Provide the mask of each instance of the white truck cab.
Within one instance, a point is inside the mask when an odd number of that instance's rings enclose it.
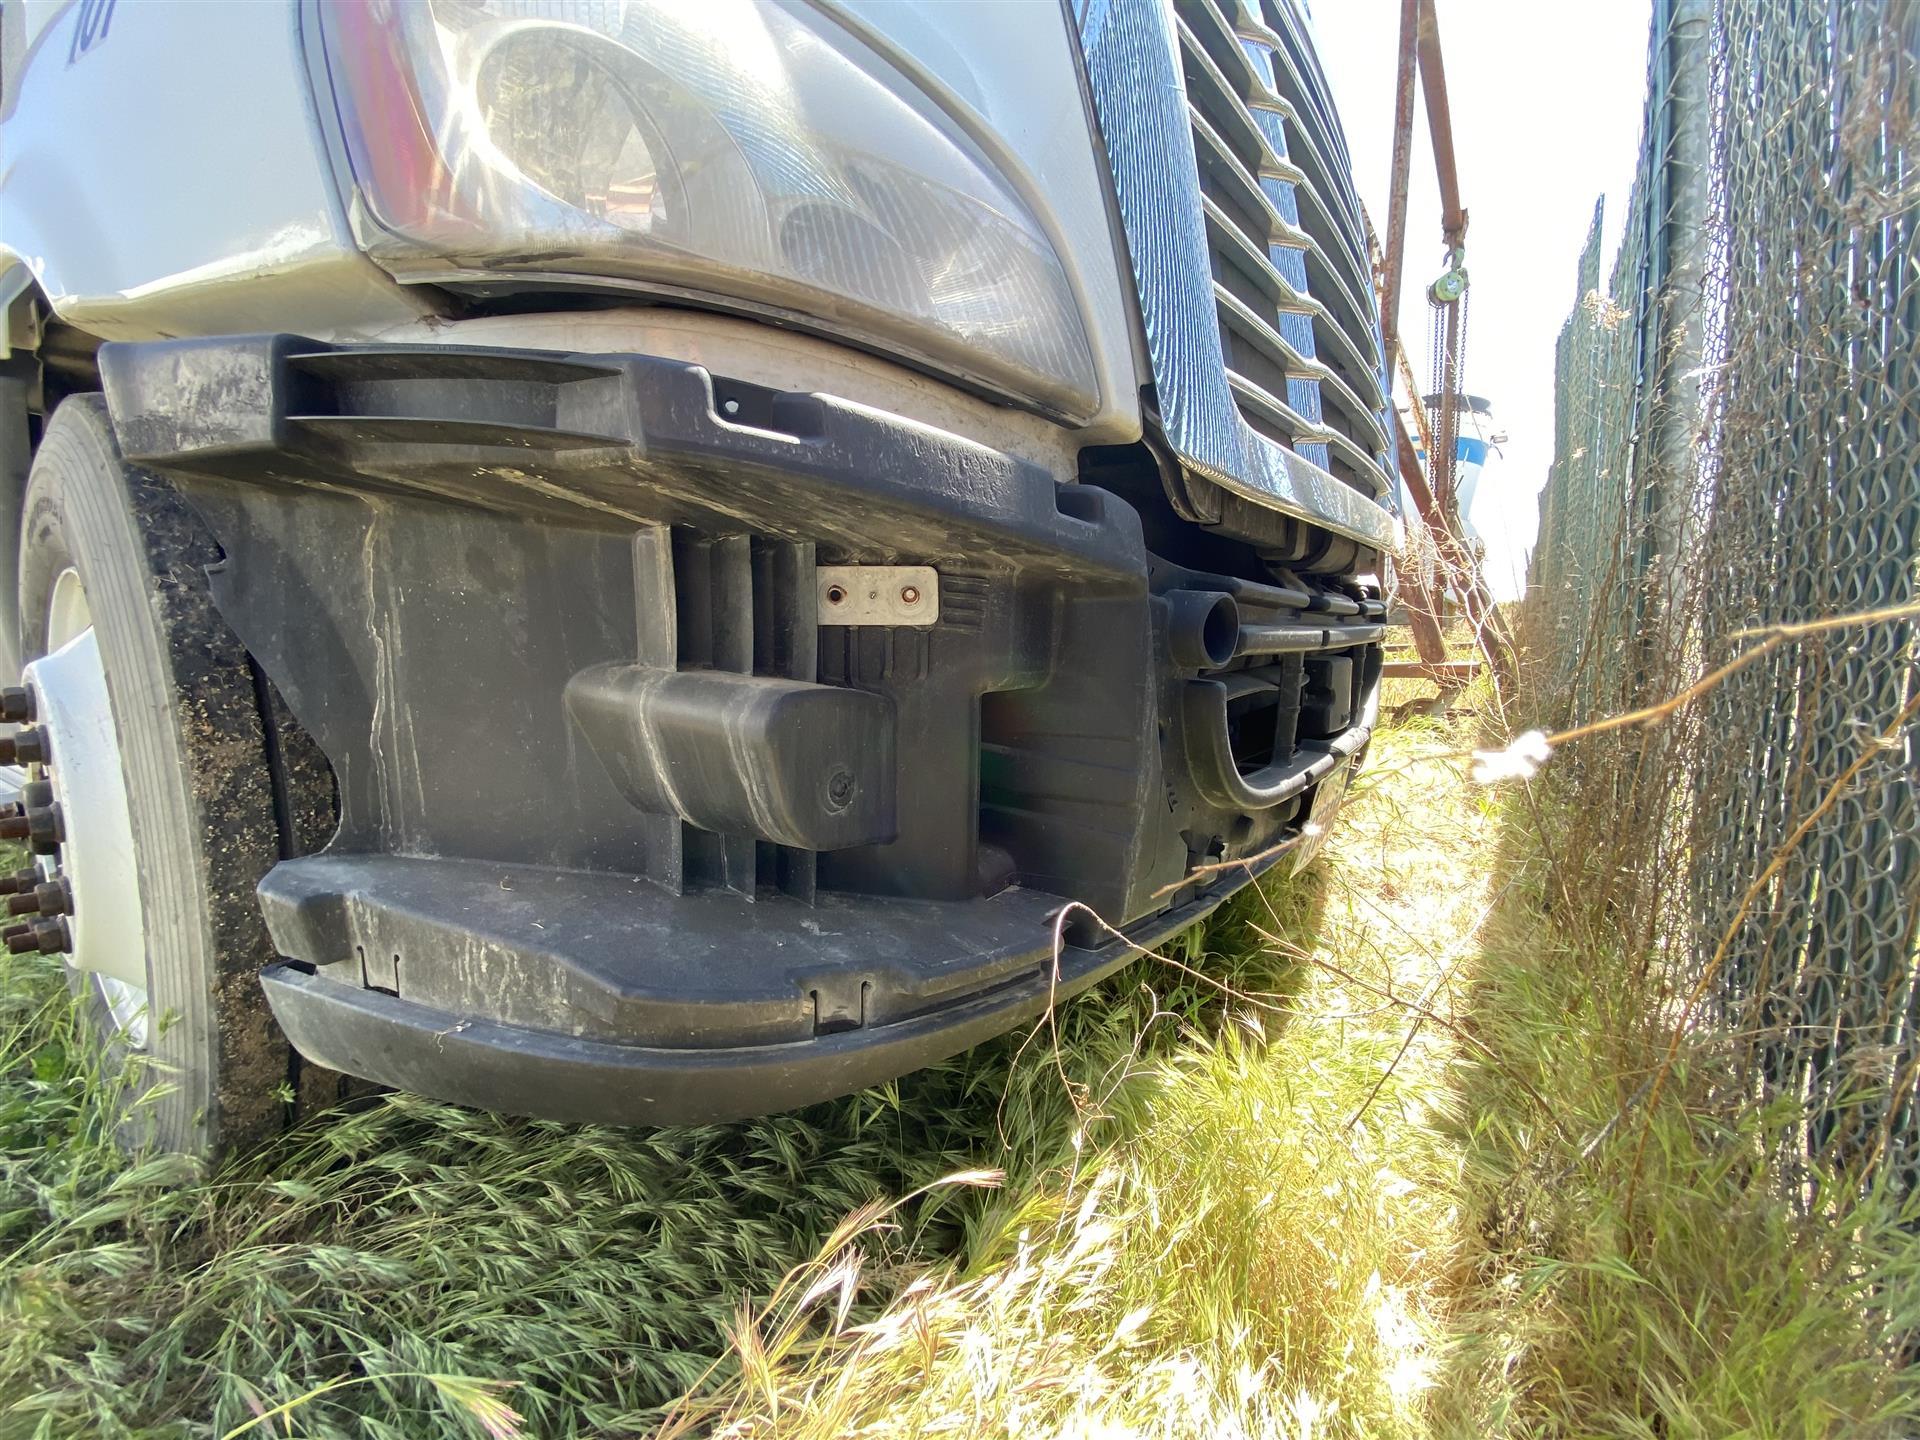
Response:
[[[504,1111],[624,1123],[712,1120],[798,1106],[886,1079],[1004,1031],[1094,982],[1272,866],[1336,800],[1370,735],[1382,655],[1382,552],[1393,536],[1380,330],[1346,150],[1298,0],[1101,0],[984,7],[760,0],[0,0],[0,644],[9,750],[33,778],[1,829],[35,854],[9,886],[13,949],[65,954],[109,1044],[152,1052],[172,1082],[141,1114],[155,1144],[207,1155],[271,1131],[342,1073]]]

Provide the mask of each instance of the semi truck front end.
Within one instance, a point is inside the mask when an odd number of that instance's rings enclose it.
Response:
[[[153,1052],[174,1079],[147,1119],[159,1144],[208,1154],[284,1122],[286,1086],[331,1071],[509,1112],[630,1124],[720,1119],[799,1106],[902,1074],[1033,1018],[1312,846],[1368,743],[1381,667],[1388,399],[1364,227],[1339,126],[1298,0],[1106,0],[996,7],[606,0],[328,0],[230,6],[0,3],[0,548],[18,580],[0,625],[25,675],[7,701],[32,778],[12,827],[36,850],[9,943],[65,953],[111,1044]]]

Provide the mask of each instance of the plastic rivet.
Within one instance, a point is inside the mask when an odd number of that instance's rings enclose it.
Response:
[[[852,800],[855,789],[855,778],[848,770],[837,770],[829,778],[827,792],[829,804],[836,809],[844,809]]]

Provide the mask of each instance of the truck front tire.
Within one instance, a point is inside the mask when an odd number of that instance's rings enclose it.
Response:
[[[130,987],[75,970],[75,984],[93,1011],[100,1042],[116,1057],[143,1050],[122,1124],[129,1143],[211,1159],[282,1129],[288,1117],[292,1055],[264,1000],[257,974],[276,957],[256,901],[256,884],[276,862],[323,840],[335,808],[331,773],[289,719],[214,605],[206,572],[223,558],[216,542],[167,480],[122,460],[101,397],[80,394],[59,405],[34,460],[24,504],[19,583],[22,653],[30,662],[73,637],[78,619],[91,622],[108,693],[131,832],[147,983],[143,1016],[131,1015]],[[50,769],[59,777],[59,736],[54,734]]]

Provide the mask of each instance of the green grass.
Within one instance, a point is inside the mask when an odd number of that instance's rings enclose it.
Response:
[[[1448,1390],[1438,1403],[1457,1433],[1636,1437],[1907,1436],[1920,1432],[1920,1374],[1907,1360],[1920,1336],[1920,1199],[1860,1189],[1829,1174],[1794,1204],[1766,1158],[1791,1145],[1797,1102],[1728,1104],[1734,1088],[1710,1032],[1691,1035],[1665,1093],[1648,1109],[1649,1078],[1665,1058],[1671,1034],[1660,1019],[1671,989],[1613,950],[1580,946],[1536,922],[1550,868],[1532,851],[1516,862],[1518,902],[1497,918],[1467,999],[1478,1036],[1501,1066],[1468,1055],[1461,1074],[1463,1186],[1474,1216]]]
[[[56,965],[22,957],[0,976],[0,1437],[224,1434],[405,1437],[505,1434],[509,1404],[529,1436],[649,1434],[662,1425],[738,1435],[1613,1436],[1897,1434],[1920,1425],[1920,1386],[1888,1360],[1888,1336],[1920,1323],[1919,1253],[1889,1199],[1829,1196],[1801,1223],[1758,1165],[1771,1116],[1711,1114],[1707,1077],[1689,1070],[1651,1117],[1628,1111],[1654,1040],[1617,957],[1574,948],[1541,920],[1542,868],[1506,805],[1461,783],[1462,723],[1414,722],[1385,734],[1327,857],[1304,879],[1268,885],[1159,958],[1141,960],[1042,1026],[850,1100],[741,1125],[633,1133],[505,1119],[399,1096],[317,1119],[272,1149],[201,1182],[162,1162],[125,1171],[104,1128],[114,1077],[93,1073]],[[1631,1224],[1622,1207],[1641,1120],[1653,1137]]]

